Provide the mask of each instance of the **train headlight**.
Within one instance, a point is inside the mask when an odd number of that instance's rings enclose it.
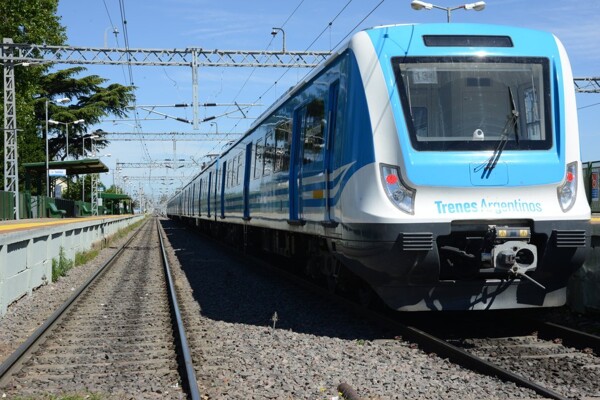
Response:
[[[575,203],[576,198],[577,194],[577,169],[578,165],[577,162],[572,162],[567,165],[565,177],[564,181],[557,189],[557,194],[559,203],[563,212],[567,212],[572,208]]]
[[[380,165],[381,171],[382,183],[388,197],[396,207],[408,214],[414,214],[414,200],[416,191],[404,185],[400,177],[400,171],[398,167],[382,164]]]

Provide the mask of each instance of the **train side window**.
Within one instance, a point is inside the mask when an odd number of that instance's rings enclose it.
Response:
[[[254,179],[260,178],[262,176],[263,164],[263,153],[264,149],[263,140],[262,138],[257,140],[256,144],[254,170]]]
[[[525,107],[525,117],[527,134],[526,138],[530,140],[542,140],[541,122],[538,98],[536,91],[534,87],[529,87],[524,90],[523,95],[523,99]]]
[[[275,149],[275,140],[274,135],[272,130],[266,136],[265,140],[264,155],[264,164],[263,175],[265,176],[270,175],[273,170],[274,159]]]
[[[203,185],[203,181],[201,178],[199,182],[198,202],[198,215],[201,216],[202,214],[202,201]]]
[[[236,164],[237,160],[235,157],[230,160],[231,167],[227,169],[229,170],[227,172],[228,174],[227,176],[228,180],[228,187],[233,187],[235,184],[235,180]]]
[[[292,123],[292,119],[287,118],[278,124],[275,129],[276,147],[275,150],[275,162],[274,171],[276,172],[289,170],[290,158]]]
[[[310,169],[322,169],[324,156],[325,144],[324,140],[325,122],[325,105],[324,100],[320,98],[316,98],[306,105],[306,111],[304,127],[302,134],[303,138],[303,165],[311,164]]]
[[[240,152],[237,157],[236,170],[236,185],[239,185],[241,182],[242,171],[241,173],[242,166],[242,158],[243,152]]]

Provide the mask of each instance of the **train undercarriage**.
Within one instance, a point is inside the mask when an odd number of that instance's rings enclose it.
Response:
[[[322,237],[287,231],[260,228],[247,225],[203,220],[196,218],[185,218],[186,222],[208,235],[237,248],[244,253],[280,258],[280,264],[323,284],[331,291],[349,295],[365,305],[382,303],[393,309],[402,311],[453,310],[479,310],[562,306],[566,300],[566,284],[570,275],[584,262],[586,243],[589,239],[584,224],[566,229],[555,223],[535,223],[524,221],[496,224],[478,223],[456,224],[436,228],[433,232],[404,232],[398,234],[396,240],[384,241],[333,240]],[[361,228],[354,231],[368,231]]]

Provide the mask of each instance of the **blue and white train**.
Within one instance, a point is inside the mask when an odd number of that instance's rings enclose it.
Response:
[[[460,24],[378,26],[358,33],[338,52],[263,114],[242,138],[205,168],[168,203],[168,215],[239,243],[299,260],[310,275],[323,275],[330,285],[357,291],[363,299],[375,293],[391,309],[406,311],[443,310],[478,310],[559,306],[565,304],[567,279],[583,262],[590,243],[590,212],[583,186],[574,87],[570,65],[563,44],[550,33],[512,27]]]

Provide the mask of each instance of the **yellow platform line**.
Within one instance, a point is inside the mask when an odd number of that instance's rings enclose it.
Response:
[[[29,222],[0,225],[0,232],[7,231],[22,230],[41,227],[58,225],[67,224],[78,222],[91,221],[102,219],[106,219],[120,217],[130,214],[125,214],[123,215],[109,215],[92,217],[80,218],[52,219],[54,220],[47,221]]]

